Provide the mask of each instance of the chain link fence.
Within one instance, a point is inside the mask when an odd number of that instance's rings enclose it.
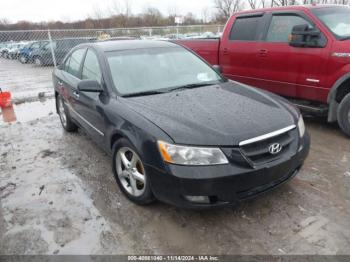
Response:
[[[72,48],[81,43],[111,40],[118,41],[129,39],[142,39],[167,40],[205,38],[215,38],[220,36],[224,26],[203,25],[198,26],[163,27],[141,28],[129,28],[86,30],[46,30],[24,31],[0,31],[0,87],[4,91],[11,91],[14,102],[19,103],[27,101],[35,101],[40,97],[53,97],[52,80],[52,67],[61,63],[66,55]]]
[[[210,25],[200,25],[196,26],[191,26],[157,27],[101,29],[53,30],[17,31],[0,31],[0,59],[17,60],[24,64],[33,64],[37,66],[50,66],[60,64],[68,52],[75,46],[82,43],[88,42],[112,40],[139,39],[165,40],[188,39],[213,38],[221,37],[220,36],[224,26]]]

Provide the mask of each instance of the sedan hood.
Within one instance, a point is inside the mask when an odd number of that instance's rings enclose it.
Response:
[[[228,82],[223,84],[162,94],[147,96],[128,98],[121,98],[122,102],[135,111],[156,125],[169,135],[175,143],[187,145],[226,146],[236,146],[242,141],[269,133],[289,126],[295,124],[293,116],[282,104],[256,89],[240,84],[233,82]]]

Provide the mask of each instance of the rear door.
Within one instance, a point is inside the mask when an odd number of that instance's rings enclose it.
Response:
[[[260,71],[262,75],[258,85],[257,86],[270,91],[284,96],[300,98],[312,96],[316,97],[317,89],[321,87],[327,74],[326,69],[327,61],[328,57],[325,48],[297,48],[289,45],[289,38],[294,26],[306,24],[311,28],[317,27],[303,12],[295,11],[286,12],[274,12],[269,15],[269,23],[264,42],[261,42],[260,48],[260,52],[264,51],[266,55],[260,55]]]
[[[61,67],[61,70],[57,70],[56,78],[56,86],[58,87],[59,93],[63,96],[70,113],[70,114],[80,125],[84,127],[84,120],[82,119],[77,111],[79,99],[78,84],[81,80],[81,72],[82,62],[86,52],[87,48],[81,48],[83,49],[78,49],[68,56],[64,63]]]
[[[230,31],[226,30],[223,36],[221,44],[219,57],[220,59],[220,63],[224,75],[229,78],[241,82],[255,86],[259,86],[259,79],[261,78],[259,61],[259,47],[264,35],[265,22],[264,13],[253,13],[255,14],[243,15],[234,18],[233,25]]]

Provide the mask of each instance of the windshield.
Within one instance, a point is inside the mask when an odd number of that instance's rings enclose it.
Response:
[[[334,7],[330,8],[325,8],[317,9],[313,10],[314,14],[339,38],[342,39],[350,38],[350,8],[346,7]]]
[[[125,95],[148,92],[165,91],[173,88],[190,85],[216,83],[223,81],[222,77],[217,74],[213,69],[193,54],[185,49],[178,47],[172,47],[170,48],[156,48],[133,50],[111,52],[107,53],[108,60],[114,84],[120,94]]]

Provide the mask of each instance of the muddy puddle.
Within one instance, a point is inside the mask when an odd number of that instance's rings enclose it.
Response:
[[[55,99],[49,99],[47,100],[39,101],[23,103],[19,104],[14,104],[8,107],[0,109],[0,125],[4,125],[19,122],[28,122],[42,118],[51,115],[55,113]]]

